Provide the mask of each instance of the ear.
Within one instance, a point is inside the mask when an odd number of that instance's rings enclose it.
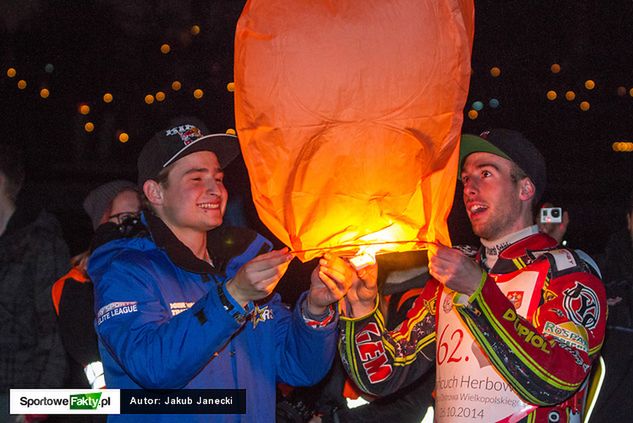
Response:
[[[163,189],[157,181],[151,179],[146,181],[143,185],[143,191],[146,197],[151,204],[155,206],[159,206],[162,205],[164,197]]]
[[[522,201],[527,201],[533,198],[535,194],[535,186],[529,178],[524,178],[519,182],[520,190],[519,196]]]

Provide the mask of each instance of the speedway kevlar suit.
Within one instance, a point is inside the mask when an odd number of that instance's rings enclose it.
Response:
[[[386,395],[416,379],[436,362],[436,388],[435,419],[440,422],[555,422],[581,422],[588,375],[603,343],[606,320],[606,298],[601,280],[592,273],[589,266],[572,250],[556,249],[556,242],[545,234],[532,234],[504,248],[492,269],[484,273],[479,288],[469,297],[449,290],[433,279],[429,282],[408,313],[406,321],[393,331],[388,331],[378,307],[366,317],[341,319],[342,334],[339,347],[347,371],[361,389],[375,395]]]

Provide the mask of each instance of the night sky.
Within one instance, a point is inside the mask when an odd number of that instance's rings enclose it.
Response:
[[[234,127],[233,96],[225,87],[232,79],[233,34],[244,1],[166,1],[134,2],[114,0],[72,2],[34,1],[0,3],[0,112],[3,135],[0,142],[20,143],[26,154],[28,177],[21,203],[46,207],[59,217],[74,254],[86,247],[90,232],[89,221],[79,206],[91,187],[121,176],[135,180],[135,159],[144,142],[176,115],[198,115],[214,133]],[[613,142],[633,140],[633,3],[629,1],[476,1],[476,19],[470,94],[464,112],[464,132],[477,133],[493,126],[522,130],[546,156],[550,182],[544,198],[570,210],[569,243],[590,252],[600,252],[610,232],[625,225],[623,203],[633,186],[633,153],[614,153]],[[455,241],[471,240],[458,203],[451,219]],[[230,191],[244,188],[247,179],[239,162],[228,173]],[[145,95],[164,91],[165,101],[145,104]],[[474,120],[467,115],[476,100],[484,105]],[[121,144],[116,138],[121,131],[129,134],[129,141]],[[192,93],[197,87],[205,92],[200,100],[194,99]],[[90,105],[90,113],[83,115],[77,109],[82,104]],[[102,95],[110,91],[115,100],[105,104]],[[40,98],[40,88],[50,89],[49,98]],[[175,79],[183,85],[178,92],[170,87]],[[96,127],[90,134],[83,129],[87,121]],[[489,70],[498,66],[501,75],[494,78]],[[20,91],[16,83],[23,78],[28,85]],[[551,89],[558,95],[552,102],[546,95]],[[573,91],[576,97],[570,101],[565,98],[566,91]],[[587,111],[579,110],[582,100],[590,103]],[[594,89],[584,88],[587,80],[595,81]],[[171,46],[168,54],[161,53],[163,43]],[[560,72],[552,73],[551,64],[560,64]],[[8,77],[8,68],[16,69],[16,77]],[[500,102],[497,108],[490,107],[491,98]]]

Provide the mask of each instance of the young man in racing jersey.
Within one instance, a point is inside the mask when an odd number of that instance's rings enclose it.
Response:
[[[533,208],[545,187],[545,164],[542,156],[530,141],[516,131],[495,129],[479,136],[463,135],[461,145],[460,164],[464,203],[474,232],[481,239],[482,247],[476,254],[439,245],[431,247],[429,271],[436,281],[429,282],[408,313],[407,320],[394,330],[387,331],[377,301],[377,286],[371,272],[365,272],[348,293],[347,316],[342,322],[341,354],[348,372],[360,388],[377,395],[385,395],[414,380],[436,362],[435,419],[440,422],[581,422],[587,377],[603,343],[606,320],[605,292],[601,281],[574,251],[557,247],[557,242],[533,225]]]

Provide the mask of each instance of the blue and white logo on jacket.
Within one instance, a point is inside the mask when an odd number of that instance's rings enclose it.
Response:
[[[129,301],[127,302],[113,302],[103,307],[98,311],[97,316],[97,325],[98,325],[114,316],[126,314],[136,312],[138,312],[138,305],[137,301]]]

